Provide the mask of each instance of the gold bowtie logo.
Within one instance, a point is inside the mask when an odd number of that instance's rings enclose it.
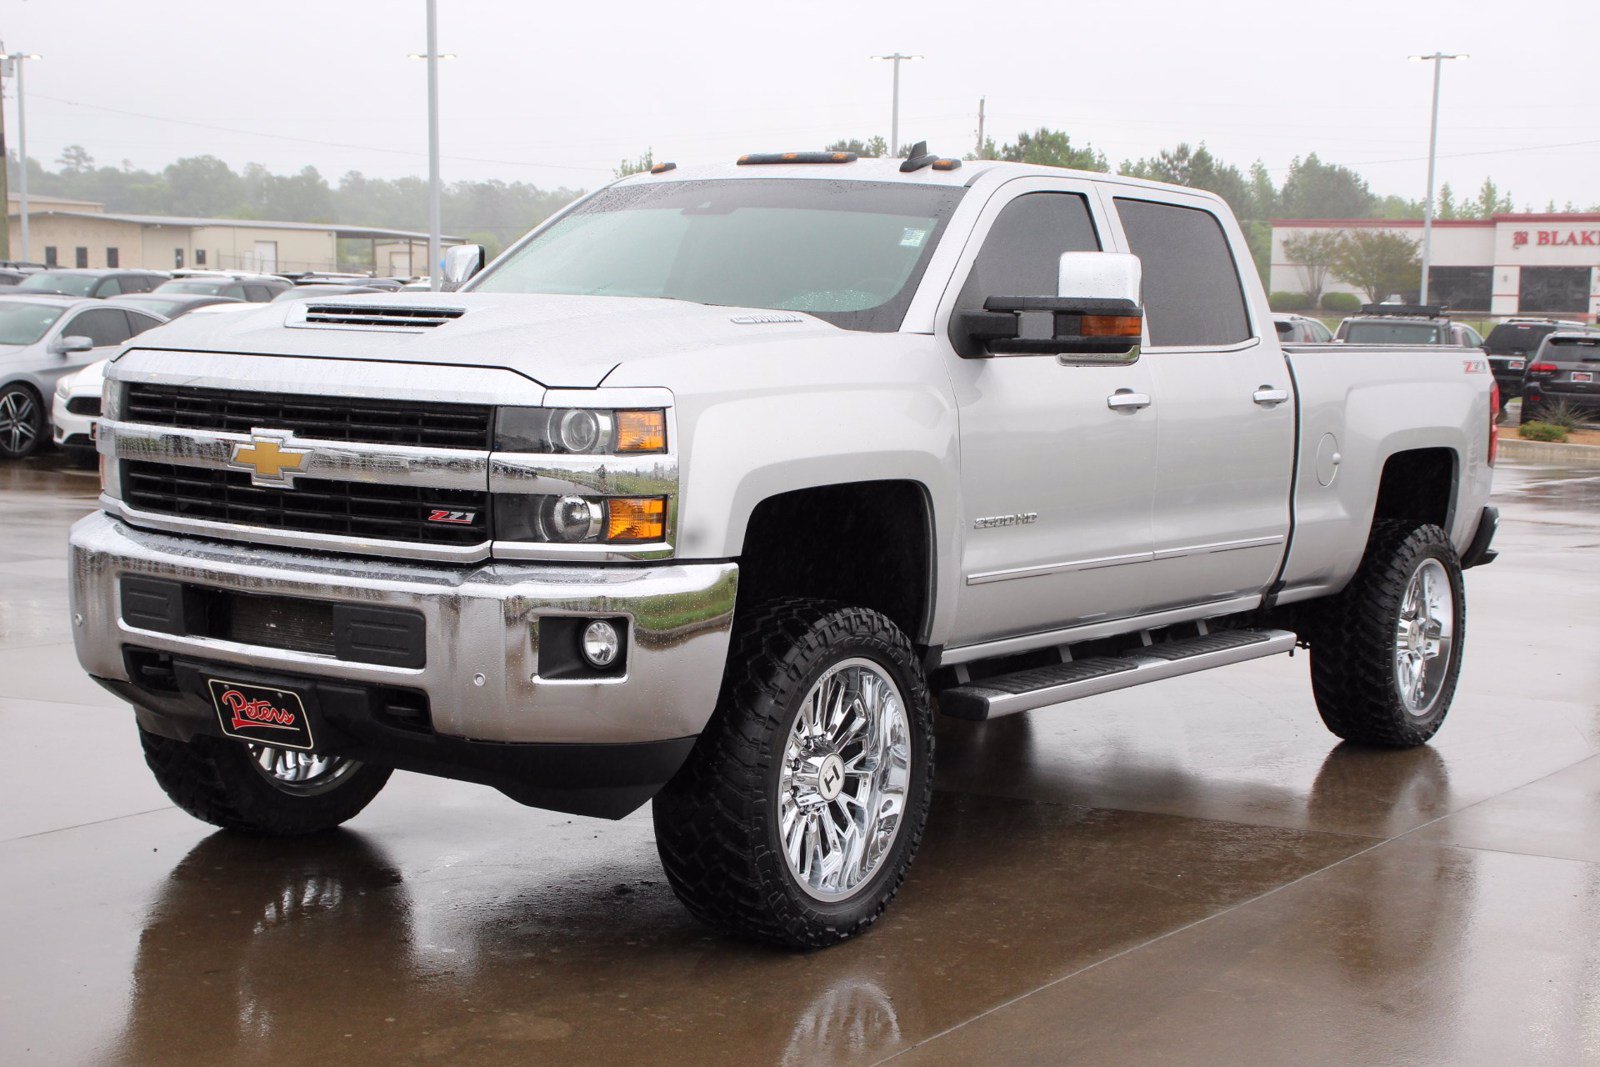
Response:
[[[232,465],[251,470],[253,484],[287,487],[292,484],[293,472],[301,468],[309,452],[288,447],[289,433],[278,435],[254,432],[249,443],[235,444],[231,458]]]

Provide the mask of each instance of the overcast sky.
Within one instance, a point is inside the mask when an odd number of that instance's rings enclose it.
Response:
[[[1113,166],[1188,139],[1241,166],[1260,158],[1280,179],[1292,158],[1311,151],[1360,170],[1377,192],[1422,196],[1432,65],[1407,61],[1408,53],[1471,52],[1471,60],[1446,64],[1439,145],[1441,179],[1468,194],[1490,175],[1524,207],[1600,202],[1600,85],[1594,56],[1600,21],[1597,0],[1412,0],[1313,2],[1148,0],[1095,3],[916,0],[709,3],[702,0],[615,0],[581,3],[439,0],[440,49],[458,57],[442,65],[442,136],[445,180],[492,178],[587,188],[608,179],[618,159],[644,151],[682,163],[729,159],[742,152],[817,147],[831,138],[889,133],[890,65],[866,57],[895,50],[927,56],[902,68],[901,140],[927,139],[934,151],[959,155],[974,146],[978,97],[987,96],[988,130],[1000,143],[1022,129],[1047,124],[1105,151]],[[426,173],[425,65],[405,56],[424,50],[424,0],[325,0],[287,3],[173,0],[0,0],[0,36],[8,50],[42,53],[27,74],[30,155],[52,165],[66,144],[80,143],[100,162],[158,168],[181,156],[206,153],[283,172],[313,164],[332,182],[349,169],[389,177]],[[16,146],[14,86],[7,84],[7,141]]]

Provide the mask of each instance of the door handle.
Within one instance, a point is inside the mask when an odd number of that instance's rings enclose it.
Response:
[[[1149,406],[1152,401],[1149,395],[1124,388],[1115,391],[1107,397],[1107,405],[1109,409],[1136,411]]]
[[[1262,384],[1252,395],[1252,399],[1256,404],[1267,407],[1272,407],[1289,399],[1289,391]]]

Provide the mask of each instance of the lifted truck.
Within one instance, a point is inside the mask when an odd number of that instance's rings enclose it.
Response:
[[[817,152],[631,176],[578,200],[478,273],[477,250],[452,250],[446,274],[461,292],[335,298],[176,321],[131,343],[107,372],[101,509],[72,530],[72,623],[83,668],[133,705],[148,764],[177,805],[237,832],[283,835],[324,831],[358,814],[397,768],[485,783],[531,805],[618,819],[651,800],[660,855],[671,884],[692,913],[728,931],[792,946],[826,946],[873,924],[901,885],[922,836],[932,794],[935,712],[981,721],[1310,645],[1311,683],[1323,720],[1337,736],[1374,745],[1417,746],[1441,727],[1456,687],[1465,628],[1462,568],[1490,560],[1494,398],[1486,361],[1439,348],[1281,347],[1241,230],[1217,196],[1133,179],[990,161],[964,164],[919,153],[904,163]]]

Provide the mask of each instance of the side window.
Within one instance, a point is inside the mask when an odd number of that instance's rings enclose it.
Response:
[[[120,344],[131,336],[126,316],[122,309],[112,307],[91,309],[80,313],[68,323],[62,332],[63,336],[85,336],[90,338],[95,348]]]
[[[248,301],[253,302],[269,302],[272,298],[272,292],[268,287],[261,285],[245,285],[244,290],[247,296]]]
[[[1060,255],[1067,252],[1099,250],[1101,246],[1084,196],[1070,193],[1040,192],[1021,195],[1005,206],[997,216],[979,252],[957,303],[960,308],[978,309],[989,297],[1057,296]]]
[[[136,311],[128,310],[126,311],[131,327],[130,336],[135,336],[149,329],[162,324],[160,319]]]
[[[118,295],[125,290],[116,276],[104,278],[95,291],[95,296],[102,298]]]
[[[1201,209],[1118,197],[1116,203],[1131,252],[1141,258],[1146,316],[1152,346],[1219,346],[1239,343],[1250,338],[1250,327],[1238,271],[1219,221],[1211,212]]]

